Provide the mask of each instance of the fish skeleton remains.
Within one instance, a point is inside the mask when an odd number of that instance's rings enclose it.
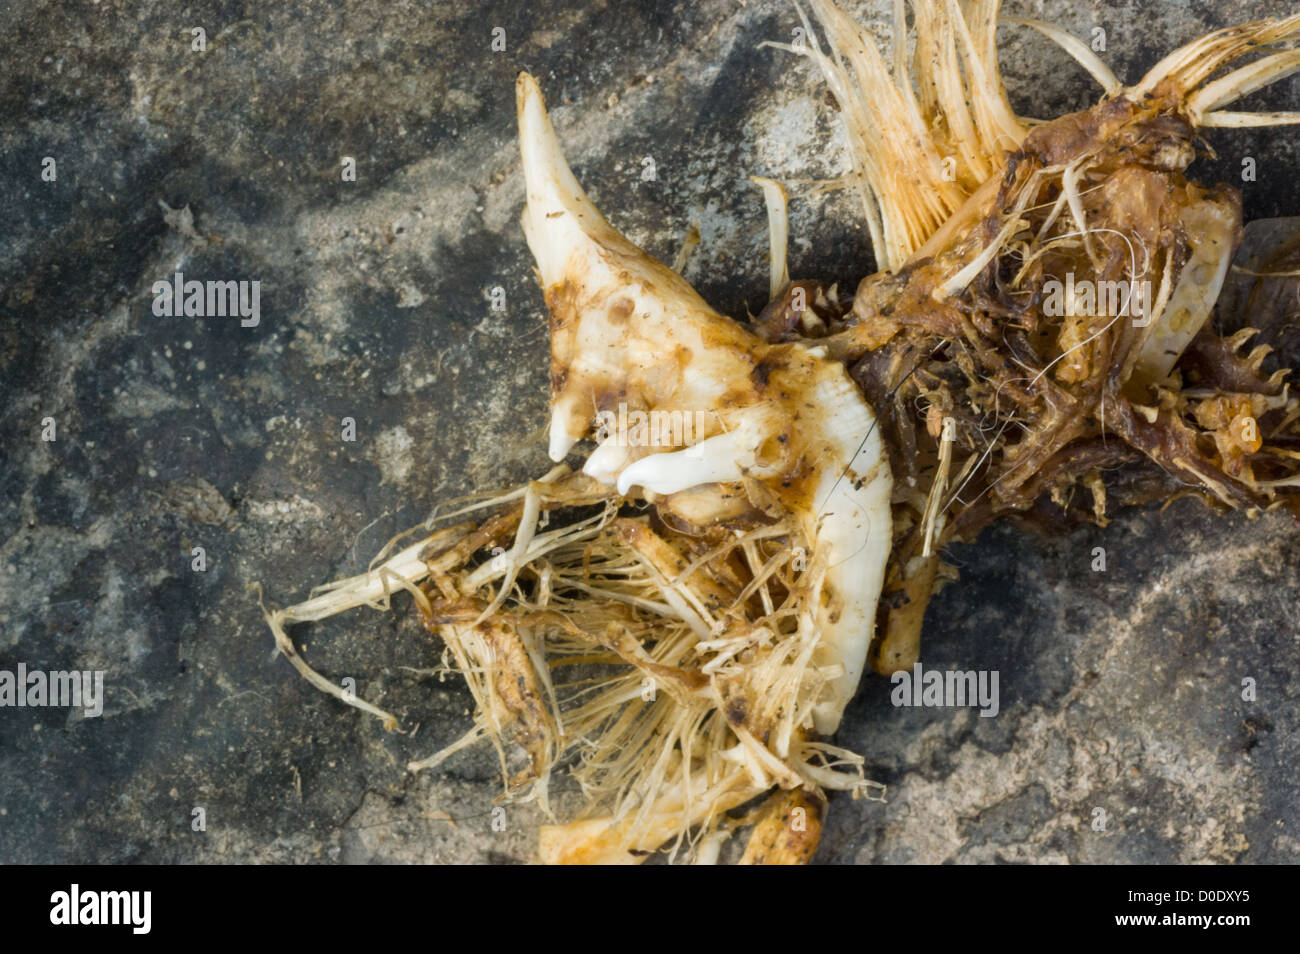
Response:
[[[775,46],[814,62],[841,108],[856,189],[880,267],[850,295],[787,275],[786,191],[760,178],[771,230],[772,302],[754,322],[740,323],[714,311],[681,276],[632,244],[595,208],[567,165],[535,79],[518,77],[517,108],[526,200],[522,223],[550,313],[550,472],[442,517],[453,521],[298,605],[266,614],[280,651],[317,687],[396,726],[397,718],[317,674],[297,652],[285,628],[365,605],[386,608],[391,595],[405,590],[475,698],[474,725],[460,741],[410,767],[425,770],[479,740],[495,747],[507,799],[534,799],[554,822],[539,832],[543,862],[638,862],[667,845],[672,856],[712,861],[733,829],[751,825],[744,862],[807,862],[816,850],[829,792],[876,793],[860,757],[829,742],[865,670],[909,671],[918,659],[921,621],[932,592],[952,575],[940,553],[1001,517],[1055,524],[1106,520],[1107,508],[1195,493],[1217,508],[1300,510],[1300,410],[1285,369],[1266,370],[1267,347],[1242,352],[1254,329],[1219,332],[1209,320],[1242,234],[1240,195],[1228,187],[1205,188],[1184,177],[1204,129],[1290,124],[1297,114],[1230,112],[1233,101],[1300,69],[1300,16],[1224,28],[1173,51],[1134,86],[1122,84],[1088,46],[1050,23],[1010,20],[1045,34],[1088,69],[1105,91],[1097,106],[1047,122],[1027,121],[1009,107],[996,55],[999,0],[917,0],[895,3],[891,57],[829,0],[810,0],[822,37],[804,18],[805,43]],[[578,817],[555,818],[549,784],[557,766],[568,766],[587,802]],[[690,421],[679,442],[633,440],[610,420]]]

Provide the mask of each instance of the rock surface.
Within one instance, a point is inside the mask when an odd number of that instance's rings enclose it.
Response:
[[[351,1],[234,5],[14,0],[0,16],[0,204],[7,227],[0,255],[0,669],[104,670],[106,702],[98,719],[67,708],[0,708],[0,862],[513,862],[533,859],[538,812],[526,804],[493,816],[498,767],[488,749],[466,750],[435,772],[411,776],[403,766],[455,739],[469,724],[470,697],[458,681],[433,675],[441,651],[397,598],[393,614],[363,612],[293,632],[316,668],[400,716],[401,734],[317,692],[273,654],[253,584],[278,606],[301,599],[314,585],[361,570],[386,541],[451,496],[535,475],[543,466],[547,373],[545,312],[518,222],[523,194],[513,127],[513,77],[525,67],[541,80],[575,171],[615,224],[669,261],[693,219],[704,239],[685,272],[710,302],[735,317],[763,307],[767,280],[765,213],[751,173],[788,181],[793,199],[791,273],[852,283],[873,268],[852,200],[810,190],[845,167],[831,108],[805,62],[757,44],[788,39],[799,20],[786,2],[378,4]],[[931,604],[923,664],[1000,673],[1000,711],[894,708],[887,679],[867,680],[845,718],[839,742],[864,754],[886,800],[835,800],[819,857],[824,862],[1300,862],[1298,536],[1285,516],[1216,518],[1189,500],[1052,540],[997,527],[954,554],[963,575]],[[1077,5],[1053,0],[1007,8],[1057,21],[1082,37],[1105,28],[1108,62],[1130,80],[1174,46],[1221,24],[1294,11],[1282,0]],[[1243,187],[1248,218],[1294,214],[1300,158],[1286,129],[1214,135],[1218,159],[1198,161],[1197,177]],[[1097,93],[1087,76],[1039,36],[1007,27],[1001,54],[1016,107],[1047,117],[1087,105]],[[180,270],[189,278],[261,281],[259,320],[155,316],[153,285]],[[1257,108],[1295,105],[1294,79],[1252,99]],[[886,3],[860,9],[887,36]],[[1256,159],[1257,181],[1240,182],[1244,157]],[[342,181],[343,157],[355,158],[356,181]]]

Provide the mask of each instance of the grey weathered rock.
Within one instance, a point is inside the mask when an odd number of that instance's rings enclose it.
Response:
[[[523,200],[513,128],[513,76],[526,67],[542,80],[575,170],[613,220],[652,252],[669,259],[694,215],[704,238],[686,274],[721,310],[740,317],[764,304],[767,262],[762,202],[746,175],[817,179],[843,168],[831,112],[806,64],[756,44],[789,37],[797,18],[785,2],[640,4],[545,2],[423,6],[334,1],[254,6],[238,21],[227,4],[16,3],[0,14],[0,160],[5,241],[0,248],[0,526],[0,668],[105,669],[107,710],[96,720],[61,709],[0,709],[0,861],[516,861],[532,857],[537,812],[512,806],[504,833],[489,825],[498,769],[486,749],[462,753],[436,773],[411,777],[403,765],[456,738],[468,723],[468,693],[427,673],[441,651],[407,613],[361,613],[294,632],[316,667],[398,714],[407,733],[386,735],[378,723],[319,694],[272,655],[252,584],[283,605],[325,581],[361,569],[386,540],[450,496],[538,472],[547,378],[545,315],[517,218]],[[1297,713],[1297,533],[1287,517],[1217,519],[1186,501],[1054,540],[995,528],[957,554],[964,578],[937,597],[927,621],[926,664],[1001,672],[1002,713],[892,708],[887,680],[868,680],[845,720],[841,742],[866,754],[887,802],[835,800],[820,858],[827,861],[1300,861]],[[1225,23],[1294,11],[1283,1],[1077,4],[1010,5],[1086,34],[1101,25],[1118,75],[1132,78],[1177,44]],[[818,197],[794,184],[792,272],[852,283],[872,269],[868,243],[848,196]],[[1243,155],[1256,157],[1259,181],[1243,184],[1248,217],[1296,214],[1294,134],[1284,130],[1214,135],[1219,159],[1197,163],[1203,181],[1238,180]],[[1086,75],[1037,36],[1006,29],[1002,57],[1017,107],[1048,116],[1088,104],[1096,93]],[[261,281],[261,321],[155,317],[151,287],[180,269],[189,277]],[[1254,99],[1282,109],[1300,88],[1291,80]],[[341,182],[341,157],[356,158],[357,181]],[[206,30],[207,52],[190,51],[192,27]],[[1107,548],[1107,571],[1092,572],[1093,547]],[[355,418],[357,441],[341,441],[341,418]],[[206,833],[190,830],[194,807],[206,808]],[[205,548],[207,571],[191,570],[193,546]],[[57,161],[57,182],[41,181],[45,156]],[[1258,682],[1258,701],[1241,700],[1245,677]],[[55,419],[57,441],[40,440],[43,418]],[[493,27],[505,29],[506,51],[492,52]],[[494,287],[504,289],[505,312],[490,309]],[[863,13],[889,30],[878,3]]]

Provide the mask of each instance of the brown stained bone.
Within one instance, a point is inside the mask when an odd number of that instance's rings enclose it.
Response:
[[[553,747],[557,732],[531,659],[516,628],[498,619],[479,624],[478,628],[489,648],[489,663],[494,698],[507,717],[509,737],[524,749],[529,759],[529,767],[513,776],[508,783],[509,792],[520,791],[543,774],[553,759]]]
[[[823,793],[814,788],[800,787],[790,790],[780,790],[769,796],[762,806],[740,863],[744,865],[804,865],[811,861],[820,843],[827,802]]]
[[[926,609],[934,591],[940,563],[938,555],[927,557],[917,556],[908,561],[905,567],[887,582],[881,604],[886,608],[884,626],[877,629],[881,634],[873,644],[870,655],[870,662],[874,671],[883,675],[911,669],[919,657],[921,633]]]

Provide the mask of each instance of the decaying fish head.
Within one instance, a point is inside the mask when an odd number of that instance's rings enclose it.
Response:
[[[810,312],[815,283],[789,282],[782,255],[773,254],[773,303],[751,330],[713,311],[682,277],[627,241],[593,206],[565,162],[535,80],[520,75],[516,96],[527,199],[522,222],[551,315],[550,456],[558,465],[542,478],[462,510],[480,517],[443,528],[292,608],[267,614],[278,647],[315,686],[396,726],[396,718],[312,671],[284,629],[407,592],[475,698],[474,726],[463,739],[411,768],[429,768],[481,738],[496,746],[508,799],[535,798],[552,818],[548,783],[554,768],[568,763],[585,799],[577,821],[543,827],[539,854],[551,862],[635,862],[668,843],[707,861],[736,824],[754,823],[745,861],[808,861],[816,847],[827,790],[866,790],[862,759],[829,743],[867,662],[886,673],[912,664],[928,596],[944,576],[938,552],[1003,515],[1088,517],[1104,524],[1107,503],[1163,499],[1193,489],[1218,505],[1257,509],[1300,501],[1300,408],[1282,373],[1264,374],[1261,349],[1238,355],[1251,330],[1219,335],[1208,319],[1241,233],[1240,199],[1229,188],[1203,189],[1184,175],[1203,128],[1295,122],[1296,115],[1227,112],[1232,100],[1300,68],[1300,16],[1219,31],[1173,52],[1134,87],[1123,86],[1087,46],[1047,23],[1018,21],[1050,36],[1097,77],[1106,94],[1096,107],[1043,124],[1020,119],[1009,106],[996,63],[999,0],[896,0],[892,64],[878,54],[873,38],[827,0],[808,0],[831,48],[824,53],[808,20],[800,53],[816,61],[841,107],[853,172],[880,270],[861,281],[850,308],[837,300]],[[777,788],[743,823],[727,813]],[[578,472],[566,464],[588,437],[595,442]],[[762,179],[770,212],[784,201],[779,185]],[[1217,71],[1255,52],[1262,57],[1217,79]],[[785,222],[772,229],[773,249],[785,242]],[[872,643],[879,601],[885,625]]]

